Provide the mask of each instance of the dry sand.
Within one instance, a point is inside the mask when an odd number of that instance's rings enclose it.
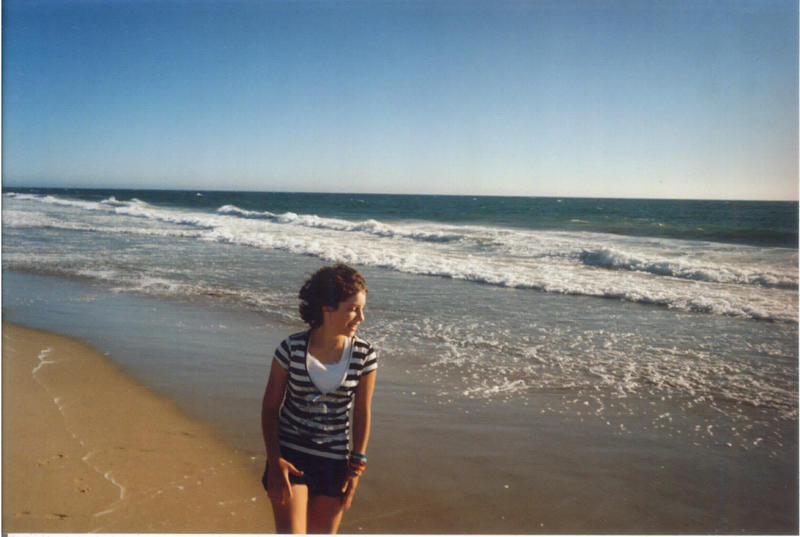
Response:
[[[121,370],[96,351],[80,342],[45,332],[3,323],[2,350],[2,463],[3,467],[2,532],[157,532],[270,533],[275,531],[269,503],[251,461],[216,438],[209,427],[185,417],[172,402],[156,395],[124,374]]]

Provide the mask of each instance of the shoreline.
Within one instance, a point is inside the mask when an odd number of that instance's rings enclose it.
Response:
[[[733,402],[687,409],[678,398],[636,396],[603,399],[584,389],[562,390],[534,389],[523,398],[501,393],[491,399],[472,396],[448,369],[427,365],[413,349],[379,341],[379,377],[373,405],[373,428],[369,444],[370,467],[362,479],[355,502],[342,521],[341,533],[539,534],[650,533],[797,533],[797,423],[757,408],[741,423],[733,414],[749,410]],[[3,312],[8,320],[76,338],[113,357],[113,365],[155,393],[244,455],[249,479],[257,483],[264,461],[257,416],[269,359],[276,344],[296,327],[276,317],[209,302],[191,302],[107,291],[102,285],[5,271]],[[635,317],[642,309],[632,306],[607,310],[619,324],[629,319],[645,328],[703,321],[707,317],[667,319],[655,309],[644,319]],[[537,306],[544,312],[570,312],[593,301],[539,297]],[[109,510],[120,498],[104,474],[127,486],[114,468],[94,475],[113,491],[99,510]],[[388,282],[371,273],[371,280],[384,296],[394,296],[401,282]],[[40,345],[22,371],[29,384],[44,347]],[[592,317],[566,316],[581,327],[581,333],[593,333]],[[432,297],[463,285],[456,283],[432,287]],[[260,516],[269,516],[266,495],[259,489],[252,495],[264,501]],[[43,364],[36,376],[52,373],[57,364]],[[45,399],[62,421],[53,396]],[[390,314],[377,303],[375,316]],[[184,512],[187,508],[178,504],[170,513]],[[80,462],[88,449],[72,457]]]
[[[269,533],[275,530],[268,500],[248,458],[216,437],[211,427],[188,418],[175,404],[138,382],[96,350],[78,340],[4,321],[2,346],[3,408],[3,533],[52,532],[159,533],[207,532],[218,533]]]

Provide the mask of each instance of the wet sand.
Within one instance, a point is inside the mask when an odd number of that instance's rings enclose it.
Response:
[[[242,453],[221,442],[207,425],[200,424],[183,415],[174,404],[133,380],[94,349],[75,340],[3,322],[2,351],[3,407],[3,532],[156,532],[271,533],[275,530],[267,498],[253,472],[252,462]]]
[[[451,377],[436,377],[437,369],[426,367],[413,344],[406,349],[379,346],[379,367],[368,456],[370,460],[353,505],[342,520],[341,533],[476,534],[797,534],[797,420],[776,420],[770,411],[722,401],[712,409],[700,404],[687,411],[678,399],[632,396],[600,408],[593,397],[570,390],[534,390],[525,398],[474,399]],[[4,273],[4,316],[14,321],[69,335],[105,351],[130,376],[178,405],[161,400],[160,410],[127,410],[142,417],[141,431],[126,436],[115,429],[128,419],[114,394],[100,400],[94,365],[81,372],[78,363],[44,363],[67,355],[41,352],[58,346],[42,334],[28,335],[29,351],[16,380],[6,374],[5,413],[30,429],[9,433],[10,421],[4,421],[5,462],[7,471],[17,442],[9,437],[29,438],[16,455],[34,469],[14,478],[27,488],[5,488],[4,531],[271,531],[266,497],[257,485],[264,459],[257,414],[272,351],[285,335],[300,328],[241,310],[111,292],[78,281]],[[153,433],[151,414],[164,415],[164,407],[195,419],[167,429],[205,436],[210,430],[242,454],[237,472],[253,489],[245,494],[219,492],[239,478],[226,476],[211,483],[206,471],[227,455],[203,457],[182,435],[152,436],[135,449],[146,450],[174,441],[162,456],[174,455],[168,463],[138,462],[134,472],[122,474],[131,455],[116,456],[116,446],[129,449],[140,436]],[[64,472],[58,489],[44,477],[35,477],[39,462],[64,465],[60,452],[83,471],[93,494],[105,493],[82,511],[83,523],[70,527],[49,517],[81,515],[59,510],[78,486],[77,473]],[[87,406],[88,424],[100,422],[120,440],[105,446],[103,435],[88,441],[90,431],[75,424],[77,406]],[[740,425],[719,412],[752,412],[749,422],[762,441],[742,442]],[[60,427],[67,439],[43,445],[76,447],[73,453],[41,449],[41,438]],[[38,390],[51,419],[29,415],[36,403],[24,399]],[[20,354],[21,345],[5,338],[3,359]],[[26,490],[36,510],[21,504]],[[654,323],[660,316],[652,314],[635,322]],[[38,517],[23,527],[16,517]],[[118,368],[99,356],[98,360],[118,373]],[[214,445],[211,435],[197,445]],[[701,434],[713,423],[713,436]],[[564,305],[554,299],[550,312]],[[246,512],[247,498],[257,498]],[[224,444],[219,453],[232,453]]]

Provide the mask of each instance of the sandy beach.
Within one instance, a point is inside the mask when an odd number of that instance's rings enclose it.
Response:
[[[3,322],[2,348],[3,406],[3,532],[162,532],[267,533],[275,531],[268,501],[247,457],[218,440],[211,429],[186,417],[171,403],[139,384],[94,349],[72,339]]]

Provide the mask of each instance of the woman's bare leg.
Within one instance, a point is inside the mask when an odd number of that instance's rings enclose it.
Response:
[[[319,495],[309,499],[308,508],[308,533],[313,534],[333,534],[337,533],[344,509],[344,504],[342,498]]]
[[[289,533],[294,534],[303,534],[307,533],[306,517],[308,508],[308,488],[306,485],[292,484],[292,496],[287,503],[282,505],[277,502],[272,502],[272,505],[276,528],[276,533],[283,534]]]

